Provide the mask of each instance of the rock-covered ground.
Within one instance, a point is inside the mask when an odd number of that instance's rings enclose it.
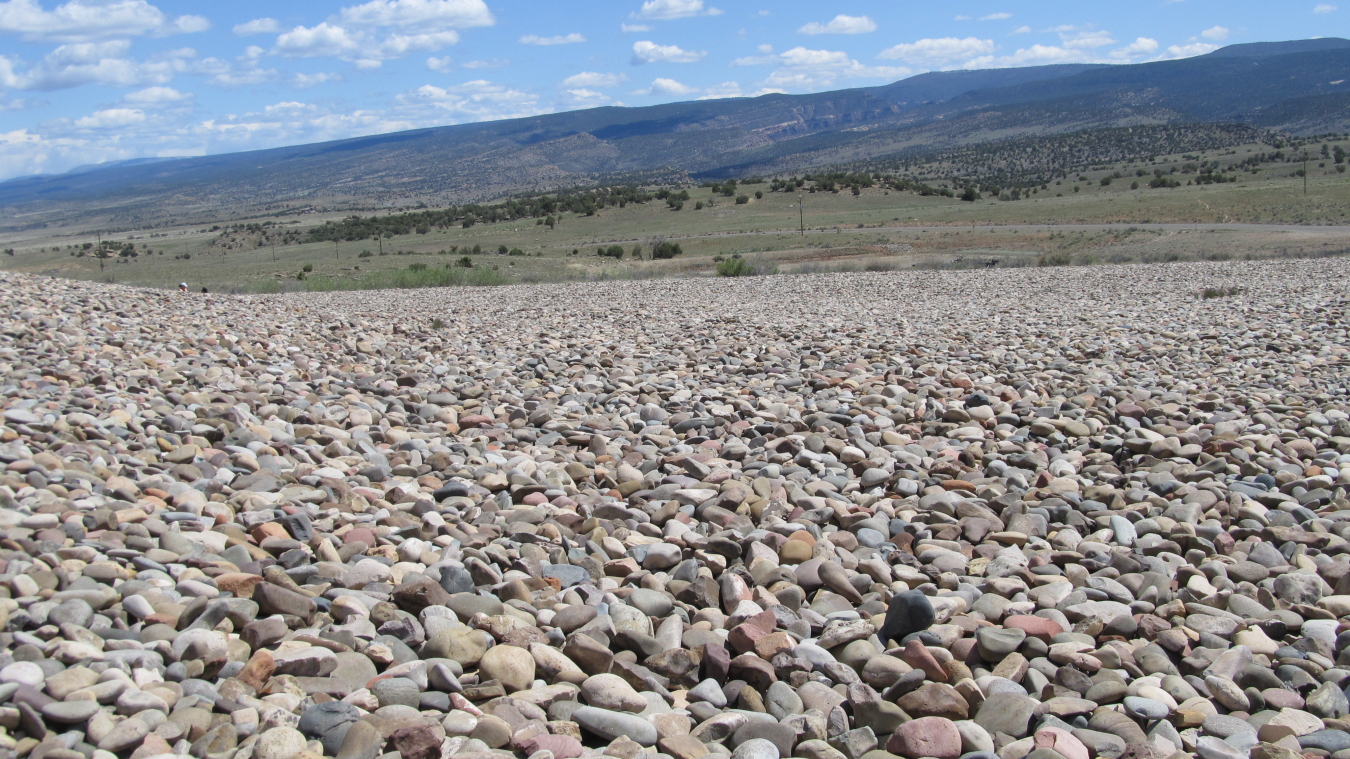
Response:
[[[1348,261],[788,277],[230,298],[0,275],[0,747],[36,759],[191,756],[203,759],[518,757],[905,759],[1105,759],[1350,757],[1346,688],[1350,683],[1350,374],[1346,318]],[[1203,300],[1203,288],[1231,286],[1243,295]]]

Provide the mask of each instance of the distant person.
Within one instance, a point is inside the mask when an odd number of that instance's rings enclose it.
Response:
[[[179,292],[185,293],[188,292],[188,285],[184,282],[180,282],[179,288]]]

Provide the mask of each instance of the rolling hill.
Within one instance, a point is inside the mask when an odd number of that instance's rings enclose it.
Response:
[[[416,204],[445,205],[607,181],[649,181],[775,173],[931,152],[996,140],[1143,124],[1233,123],[1305,134],[1350,130],[1350,40],[1324,39],[1235,45],[1196,58],[1131,65],[1064,65],[992,70],[926,73],[884,86],[819,93],[679,103],[639,108],[608,107],[511,120],[425,129],[316,144],[196,158],[130,161],[107,167],[85,167],[63,175],[31,177],[0,183],[0,205],[8,219],[21,214],[25,224],[45,224],[93,214],[103,223],[129,227],[212,217]]]

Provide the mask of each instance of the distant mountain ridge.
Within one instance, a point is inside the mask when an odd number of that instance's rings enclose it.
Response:
[[[166,219],[203,217],[227,209],[236,214],[281,211],[298,206],[334,209],[423,202],[438,205],[486,200],[507,194],[579,186],[601,181],[665,181],[688,176],[714,177],[792,171],[951,148],[994,140],[1127,125],[1227,122],[1305,133],[1350,130],[1350,40],[1326,39],[1235,45],[1195,58],[1130,65],[1079,64],[922,74],[884,86],[819,93],[676,103],[638,108],[607,107],[518,119],[424,129],[315,144],[193,158],[140,159],[53,176],[31,177],[0,183],[0,207],[22,210],[43,222],[94,212],[119,225],[138,225]]]

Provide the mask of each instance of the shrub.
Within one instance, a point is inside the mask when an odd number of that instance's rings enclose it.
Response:
[[[313,271],[313,264],[305,264],[302,268],[302,272],[309,273]]]
[[[1067,253],[1061,252],[1043,254],[1038,260],[1038,266],[1044,267],[1061,266],[1066,266],[1071,264],[1071,256]]]
[[[661,260],[673,258],[682,254],[681,246],[677,243],[673,243],[668,241],[661,241],[652,248],[652,256],[653,260]]]
[[[408,271],[418,272],[427,270],[428,266],[424,263],[413,263],[408,266]]]
[[[603,247],[598,248],[597,255],[601,257],[608,257],[618,260],[623,258],[625,252],[622,246],[618,245],[614,245],[607,248]]]
[[[737,205],[748,204],[750,198],[746,195],[740,195],[736,197],[735,202]]]
[[[436,330],[440,330],[446,328],[446,324],[441,318],[437,317],[438,318],[434,318],[431,324],[431,329]]]
[[[1245,292],[1244,288],[1232,286],[1226,288],[1222,287],[1211,287],[1203,289],[1202,298],[1206,300],[1217,298],[1238,296]]]
[[[363,258],[361,259],[373,257],[372,251],[367,250],[363,250],[358,256],[358,258]]]
[[[526,256],[526,252],[519,248],[512,248],[507,255],[512,256]]]
[[[1108,176],[1100,178],[1100,186],[1104,187],[1109,186],[1112,182],[1114,177]]]
[[[762,199],[763,197],[763,191],[758,189],[755,193],[755,198],[758,199]]]
[[[777,269],[774,265],[755,264],[737,254],[733,254],[731,258],[725,259],[719,262],[716,267],[716,276],[721,277],[759,276],[777,273]]]

